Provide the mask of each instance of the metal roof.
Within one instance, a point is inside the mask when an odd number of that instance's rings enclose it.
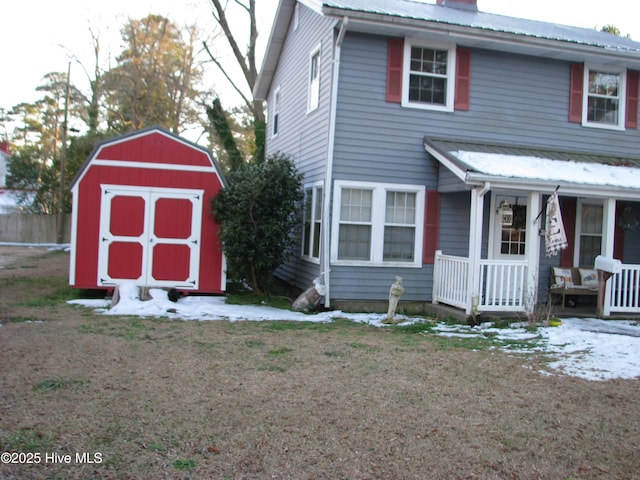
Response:
[[[638,199],[640,194],[640,158],[601,155],[584,152],[576,152],[515,145],[490,144],[454,139],[432,139],[425,136],[424,143],[426,151],[434,157],[468,187],[490,183],[493,187],[500,188],[547,192],[561,185],[563,193],[595,197],[607,197]]]
[[[635,168],[640,168],[640,159],[629,157],[612,156],[596,154],[589,152],[578,152],[562,150],[557,150],[526,146],[521,146],[502,144],[491,144],[453,139],[433,139],[425,138],[425,143],[428,143],[441,152],[445,154],[451,154],[452,152],[465,151],[483,153],[491,153],[524,157],[534,157],[560,161],[570,161],[588,163],[594,163],[612,166],[623,166]]]
[[[297,0],[319,14],[337,21],[345,17],[349,17],[348,30],[386,36],[413,37],[453,43],[473,48],[481,48],[574,62],[589,62],[640,70],[640,42],[592,29],[510,17],[478,11],[411,0]],[[266,98],[285,39],[296,0],[284,0],[280,0],[260,73],[254,89],[254,96],[259,99]]]
[[[409,0],[324,0],[322,10],[326,13],[338,13],[332,10],[340,10],[353,15],[366,14],[394,17],[398,19],[419,20],[454,26],[469,27],[494,32],[520,35],[535,38],[581,44],[615,51],[640,54],[640,42],[596,30],[525,19],[516,18],[470,10],[441,6],[431,3],[427,3]]]

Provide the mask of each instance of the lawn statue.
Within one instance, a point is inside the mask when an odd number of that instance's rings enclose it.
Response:
[[[396,276],[396,282],[391,286],[389,294],[389,306],[387,316],[383,323],[390,324],[397,323],[395,319],[395,314],[399,300],[404,292],[404,287],[402,286],[403,278],[399,276]]]

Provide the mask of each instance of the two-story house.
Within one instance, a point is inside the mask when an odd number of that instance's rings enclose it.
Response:
[[[640,275],[640,132],[638,125],[640,42],[593,30],[481,13],[475,0],[439,0],[434,4],[405,0],[280,0],[254,96],[268,102],[267,153],[281,152],[292,156],[305,176],[306,200],[300,247],[295,259],[280,268],[281,277],[303,288],[319,276],[325,285],[325,305],[346,308],[353,301],[385,302],[396,274],[404,278],[404,301],[444,303],[464,310],[468,314],[503,310],[528,312],[535,302],[547,299],[551,266],[593,268],[597,254],[624,261],[624,270],[610,281],[605,312],[639,311],[638,286]],[[546,204],[556,191],[558,196],[568,247],[553,257],[545,255]]]

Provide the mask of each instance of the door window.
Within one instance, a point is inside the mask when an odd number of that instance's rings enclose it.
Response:
[[[527,201],[526,197],[511,196],[505,195],[495,195],[495,211],[494,222],[495,226],[494,233],[494,252],[497,257],[507,257],[511,258],[515,256],[521,257],[526,254],[526,231]],[[510,211],[512,215],[502,215],[501,209]]]

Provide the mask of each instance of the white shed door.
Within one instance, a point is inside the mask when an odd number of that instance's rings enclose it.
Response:
[[[180,289],[198,289],[200,243],[203,190],[165,189],[102,185],[98,271],[98,286],[114,286],[125,281],[132,281],[142,286],[159,287],[172,287]]]

